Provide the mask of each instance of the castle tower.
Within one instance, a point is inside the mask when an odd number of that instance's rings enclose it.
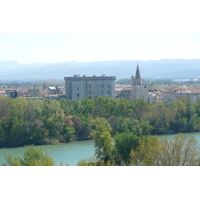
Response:
[[[144,98],[145,94],[144,90],[144,86],[143,79],[141,79],[139,68],[139,66],[137,63],[137,68],[135,77],[133,76],[131,76],[131,82],[132,92],[131,96],[132,100],[134,98]]]

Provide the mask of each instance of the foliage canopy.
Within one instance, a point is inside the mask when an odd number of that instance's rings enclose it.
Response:
[[[164,138],[158,138],[158,136],[152,136],[145,138],[141,138],[139,142],[139,144],[136,149],[132,149],[131,151],[130,158],[130,162],[132,165],[139,166],[199,166],[200,164],[200,146],[197,140],[193,137],[187,138],[188,137],[182,134],[176,134],[173,139],[170,139],[166,137]]]

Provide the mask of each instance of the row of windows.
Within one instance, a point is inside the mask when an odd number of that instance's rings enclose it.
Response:
[[[136,85],[141,85],[141,81],[140,80],[136,80]]]
[[[110,94],[110,91],[107,91],[107,94]],[[101,94],[104,94],[103,90],[102,92],[101,90]],[[90,94],[93,92],[89,91],[89,95]]]
[[[101,85],[101,88],[104,88],[104,85]],[[107,85],[107,88],[110,88],[110,85]],[[91,85],[87,86],[90,88],[91,88]],[[77,90],[79,90],[79,87],[77,87]]]
[[[81,94],[77,93],[77,97],[81,96],[79,95]],[[107,93],[109,96],[110,92],[110,91],[108,91]],[[91,95],[91,91],[89,91],[90,96]],[[101,94],[103,94],[103,91],[101,91]]]

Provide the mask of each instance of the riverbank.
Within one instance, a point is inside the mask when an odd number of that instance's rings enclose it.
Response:
[[[35,143],[29,144],[31,143],[22,145],[18,145],[12,146],[14,145],[8,145],[0,146],[0,150],[2,148],[11,148],[22,147],[32,145],[37,146],[52,145],[58,145],[71,143],[76,142],[86,141],[89,140],[93,140],[93,138],[86,138],[88,139],[79,140],[75,140],[68,142],[64,141],[62,142],[56,139],[49,140],[44,143],[37,143],[33,144]]]
[[[67,143],[63,144],[47,145],[39,145],[45,153],[47,153],[54,159],[57,166],[58,166],[62,163],[64,165],[68,164],[71,166],[76,166],[79,160],[82,159],[88,158],[94,156],[95,152],[94,141],[92,138],[91,140],[77,141]],[[0,151],[0,166],[4,161],[5,163],[5,158],[4,156],[9,154],[22,156],[24,151],[24,147],[14,147],[10,148],[1,148]],[[193,136],[200,142],[200,132],[192,132],[190,133],[182,133],[187,135],[188,137]],[[165,135],[157,135],[160,137],[166,137],[173,138],[175,134],[170,134]]]
[[[59,145],[71,143],[76,142],[81,142],[89,140],[93,140],[93,138],[86,138],[88,139],[79,140],[75,140],[68,142],[64,141],[66,142],[62,142],[56,139],[49,140],[42,144],[41,143],[33,144],[27,144],[15,146],[1,146],[0,149],[5,148],[14,148],[27,146],[31,145],[38,146],[53,145]],[[152,136],[170,136],[170,137],[179,133],[180,133],[180,132],[176,133],[178,132],[174,133],[173,131],[173,133],[161,134],[152,134]],[[197,131],[195,132],[182,132],[184,134],[189,134],[200,133]]]

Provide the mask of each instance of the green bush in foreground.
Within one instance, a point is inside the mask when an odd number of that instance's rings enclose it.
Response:
[[[54,166],[55,164],[54,159],[46,154],[40,149],[42,148],[31,146],[26,146],[25,149],[25,151],[22,157],[18,156],[6,155],[5,157],[6,161],[7,162],[2,164],[5,166]]]
[[[136,149],[132,149],[131,152],[130,157],[130,161],[131,165],[138,166],[200,166],[200,146],[197,140],[193,137],[187,138],[188,137],[182,134],[176,134],[173,139],[165,138],[159,138],[156,136],[150,136],[145,138],[141,138],[139,142],[139,144]]]

